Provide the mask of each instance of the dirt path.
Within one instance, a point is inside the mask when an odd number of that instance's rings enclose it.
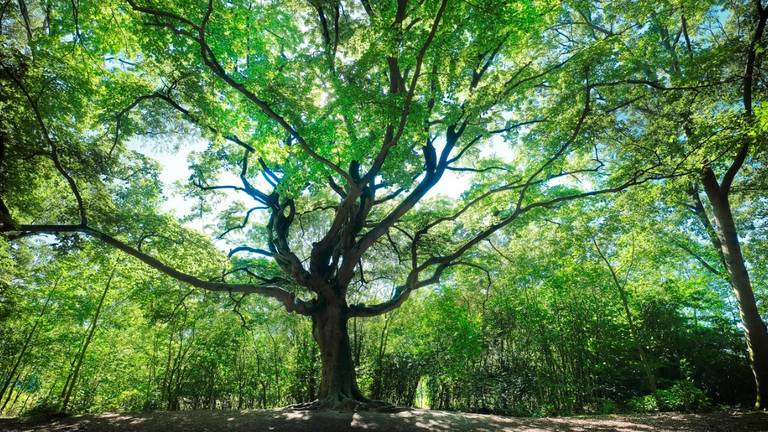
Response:
[[[394,413],[274,410],[239,411],[158,412],[149,414],[116,414],[110,413],[61,419],[39,424],[21,423],[14,419],[0,419],[0,431],[53,431],[57,432],[94,431],[197,432],[208,431],[282,431],[286,432],[313,431],[324,432],[367,431],[482,431],[547,432],[551,431],[572,432],[590,431],[641,432],[659,431],[768,432],[768,413],[754,413],[667,414],[589,417],[547,418],[520,418],[426,410],[405,410]]]

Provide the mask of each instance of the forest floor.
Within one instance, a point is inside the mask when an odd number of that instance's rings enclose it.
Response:
[[[110,413],[62,418],[41,422],[27,422],[16,419],[0,419],[0,431],[49,431],[53,432],[98,431],[120,432],[125,431],[157,432],[248,431],[324,432],[363,431],[479,431],[542,432],[557,431],[564,432],[597,431],[631,432],[676,431],[745,432],[768,431],[768,414],[753,412],[724,412],[701,414],[685,414],[671,413],[640,415],[617,415],[589,417],[526,418],[414,409],[404,409],[394,413],[371,412],[300,411],[284,409],[280,410],[159,412],[144,414],[120,414]]]

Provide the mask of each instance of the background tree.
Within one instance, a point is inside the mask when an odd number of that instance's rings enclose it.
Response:
[[[768,393],[768,333],[757,304],[734,214],[739,209],[732,206],[734,183],[741,172],[746,184],[753,183],[751,171],[764,165],[765,131],[755,115],[755,108],[764,105],[765,73],[761,68],[765,39],[765,28],[768,12],[760,1],[707,4],[702,2],[660,3],[647,8],[649,31],[638,37],[619,33],[615,34],[626,51],[642,50],[646,55],[627,64],[626,77],[603,85],[632,93],[641,100],[619,115],[624,117],[617,123],[625,134],[634,136],[640,148],[656,147],[655,156],[660,162],[666,158],[671,165],[684,160],[687,168],[677,172],[689,174],[667,182],[680,203],[692,212],[693,220],[720,257],[711,261],[701,260],[716,273],[723,271],[730,282],[738,304],[756,384],[756,408],[764,407]],[[586,39],[612,37],[615,29],[634,19],[638,11],[629,4],[618,2],[605,7],[585,9],[579,20],[587,29]],[[634,145],[624,149],[632,153]],[[681,160],[680,155],[692,155]],[[672,239],[679,246],[680,239]]]
[[[349,320],[350,341],[361,391],[397,404],[524,416],[576,413],[605,413],[629,410],[698,410],[713,405],[750,405],[754,402],[750,371],[736,306],[727,281],[705,268],[695,257],[669,239],[673,234],[706,255],[707,245],[687,236],[686,210],[660,199],[668,193],[662,187],[637,189],[596,201],[583,201],[551,210],[543,222],[534,217],[506,234],[480,244],[474,257],[480,268],[463,266],[448,274],[434,290],[418,290],[399,308],[382,316]],[[34,256],[48,259],[20,265],[19,274],[11,289],[18,301],[0,327],[9,337],[1,340],[0,378],[6,378],[29,330],[33,327],[57,277],[61,277],[27,351],[3,414],[57,412],[61,404],[61,392],[108,276],[109,265],[97,266],[105,257],[120,263],[70,400],[69,413],[113,411],[271,408],[313,399],[320,381],[320,361],[309,321],[297,314],[286,314],[279,303],[195,289],[84,237],[78,247],[62,249],[61,243],[19,241]],[[619,293],[591,241],[597,231],[599,245],[624,282],[635,325],[658,385],[657,395],[650,395]],[[183,254],[169,262],[182,267],[197,259]],[[754,274],[764,274],[764,260],[759,260]],[[758,253],[750,240],[750,254]]]

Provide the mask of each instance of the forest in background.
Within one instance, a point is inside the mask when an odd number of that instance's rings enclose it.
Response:
[[[700,258],[716,262],[716,255],[696,242],[695,221],[689,211],[674,204],[652,204],[664,191],[660,188],[626,193],[614,199],[569,206],[549,215],[546,221],[527,224],[506,240],[484,244],[482,259],[493,272],[471,269],[454,275],[437,289],[409,301],[401,308],[381,317],[350,322],[352,349],[361,383],[371,397],[411,406],[528,416],[666,410],[706,410],[722,405],[750,406],[755,395],[732,292],[725,278],[702,265]],[[4,374],[3,414],[12,415],[37,410],[57,411],[66,396],[70,412],[137,411],[149,409],[237,409],[278,407],[314,399],[318,392],[320,365],[309,322],[253,297],[240,298],[202,292],[159,275],[97,243],[81,240],[80,248],[35,241],[13,254],[24,266],[5,261],[6,273],[17,278],[3,309],[2,362]],[[765,264],[765,228],[750,230],[748,254]],[[660,390],[651,398],[637,349],[638,341]],[[766,267],[754,266],[756,286],[765,286]],[[629,315],[622,305],[622,290],[628,301]],[[619,275],[619,285],[612,279],[611,268]],[[753,216],[745,212],[746,226]]]
[[[378,403],[522,416],[705,410],[726,406],[765,408],[768,398],[768,200],[765,32],[768,10],[760,1],[404,1],[4,1],[0,10],[0,415],[21,415],[118,411],[268,408],[310,402],[311,407],[369,407]],[[189,157],[190,180],[164,186],[160,176],[166,167],[136,149],[136,140],[170,154],[202,138],[208,145]],[[461,176],[469,186],[455,198],[428,192],[448,176]],[[163,208],[172,195],[194,204],[183,216]]]

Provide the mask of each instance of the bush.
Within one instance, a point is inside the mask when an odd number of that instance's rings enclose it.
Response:
[[[633,398],[629,401],[628,405],[631,411],[643,413],[659,411],[658,407],[657,400],[654,395],[646,395],[644,396],[640,396]]]
[[[32,407],[23,413],[24,417],[28,418],[34,421],[43,421],[51,418],[58,417],[62,415],[59,411],[59,407],[55,404],[48,401],[43,401]]]
[[[638,412],[671,411],[690,412],[706,411],[712,408],[711,402],[704,392],[693,384],[687,381],[677,381],[672,386],[667,389],[659,389],[654,394],[637,397],[630,400],[629,405],[631,410]]]
[[[584,412],[589,414],[604,415],[616,413],[618,410],[616,403],[612,400],[604,398],[597,398],[593,403],[589,404],[585,407]]]

